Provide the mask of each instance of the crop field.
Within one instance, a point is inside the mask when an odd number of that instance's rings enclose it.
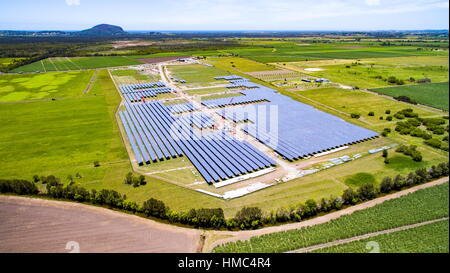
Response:
[[[366,253],[369,251],[365,246],[370,242],[376,242],[379,246],[380,253],[449,253],[449,220],[445,221],[442,221],[392,233],[375,236],[367,239],[355,241],[345,244],[319,249],[311,252],[322,253]]]
[[[406,96],[410,98],[414,101],[418,103],[431,106],[437,108],[449,111],[449,104],[448,100],[449,96],[449,82],[444,82],[442,83],[438,83],[424,84],[403,86],[384,88],[370,89],[373,91],[381,94],[388,95],[394,97],[402,96]]]
[[[274,70],[270,71],[254,72],[250,72],[246,74],[250,75],[258,79],[268,82],[269,82],[288,79],[287,80],[293,79],[310,78],[312,78],[311,77],[303,73],[296,72],[289,70],[284,70],[286,69],[282,70]]]
[[[229,252],[234,253],[255,252],[259,253],[264,252],[268,253],[288,251],[333,241],[397,227],[448,217],[449,186],[448,182],[433,187],[417,191],[399,198],[386,201],[381,204],[343,216],[339,218],[326,223],[294,230],[269,234],[261,236],[254,237],[247,241],[240,241],[226,244],[215,248],[213,252]]]
[[[185,86],[193,88],[195,87],[210,86],[220,84],[226,84],[228,81],[220,80],[215,80],[214,77],[227,75],[227,72],[214,67],[209,67],[204,65],[196,64],[190,64],[188,65],[175,65],[167,66],[167,69],[170,71],[170,75],[174,78],[185,80],[186,82]]]
[[[74,97],[82,95],[94,73],[93,71],[74,71],[70,72],[60,72],[40,74],[9,75],[0,75],[0,102],[6,102],[28,100],[32,100],[67,97]]]
[[[427,78],[434,82],[448,82],[448,56],[422,56],[420,57],[378,58],[371,59],[349,60],[310,61],[291,63],[287,63],[284,67],[292,69],[312,76],[328,78],[332,81],[354,87],[365,88],[371,88],[391,86],[397,85],[386,80],[390,77],[394,77],[405,82],[403,84],[411,84],[411,77],[416,81],[422,79]],[[322,71],[308,71],[307,68],[318,68]]]
[[[217,62],[225,65],[230,66],[242,72],[268,71],[271,71],[276,69],[273,65],[260,63],[255,61],[243,58],[235,57],[208,57],[210,58],[206,58],[210,61]]]
[[[136,65],[143,64],[137,60],[124,56],[114,56],[110,57],[62,57],[50,58],[17,68],[11,72],[37,72],[58,71],[77,70],[92,69],[121,66]]]
[[[250,41],[245,43],[252,46],[246,48],[242,48],[222,51],[238,55],[241,57],[248,58],[262,63],[285,62],[305,61],[327,59],[351,59],[374,58],[386,58],[408,56],[435,56],[448,55],[447,51],[433,51],[424,49],[418,50],[416,46],[394,46],[386,47],[361,43],[351,44],[353,43],[333,43],[327,44],[323,43],[309,44],[303,44],[295,42],[254,41]]]

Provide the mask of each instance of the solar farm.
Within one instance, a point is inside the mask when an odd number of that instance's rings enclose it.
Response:
[[[212,196],[225,199],[237,198],[275,185],[280,181],[289,181],[316,171],[297,168],[298,164],[305,165],[310,159],[345,151],[351,146],[373,141],[379,137],[379,133],[351,123],[339,117],[325,112],[281,94],[276,90],[254,82],[248,77],[232,74],[215,75],[219,69],[210,64],[206,65],[192,59],[186,62],[185,66],[205,70],[200,73],[203,77],[196,82],[202,82],[202,87],[192,87],[191,82],[179,79],[170,68],[175,68],[175,73],[181,70],[184,75],[190,74],[174,61],[164,63],[159,67],[162,81],[128,84],[117,84],[118,91],[122,97],[122,103],[117,115],[134,168],[140,172],[145,173],[157,169],[151,173],[162,175],[192,166],[192,173],[173,182],[193,190]],[[349,161],[345,155],[342,159],[331,159],[327,166],[338,165]],[[217,88],[219,93],[196,93],[192,94],[191,90],[208,90]],[[170,169],[170,161],[181,163],[182,167]],[[163,94],[172,94],[171,98],[159,98]],[[355,156],[352,160],[361,157]]]

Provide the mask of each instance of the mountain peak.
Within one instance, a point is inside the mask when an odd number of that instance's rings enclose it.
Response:
[[[89,29],[79,32],[80,35],[87,36],[112,36],[126,34],[122,27],[113,25],[105,24],[99,24]]]

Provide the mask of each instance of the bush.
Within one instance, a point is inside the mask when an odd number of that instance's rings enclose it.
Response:
[[[375,189],[374,185],[369,183],[370,184],[365,184],[360,187],[357,192],[358,192],[359,198],[364,201],[373,199],[376,197],[377,193]]]
[[[388,109],[389,110],[384,111],[386,112],[384,113],[389,115],[391,112],[392,111]]]
[[[431,138],[432,139],[425,140],[424,143],[432,147],[437,148],[441,148],[442,143],[441,141],[437,139]]]
[[[374,116],[376,114],[372,111],[368,113],[368,116]]]
[[[342,196],[343,203],[347,205],[352,205],[357,203],[359,199],[358,196],[358,194],[351,188],[347,188],[344,192]]]
[[[245,207],[241,209],[241,210],[237,212],[235,217],[234,219],[237,225],[242,229],[255,228],[261,224],[262,212],[260,208],[256,207]]]
[[[153,198],[150,198],[150,199],[144,202],[143,205],[143,212],[148,215],[151,216],[158,217],[164,219],[166,218],[166,207],[163,201],[158,200]]]
[[[21,195],[34,195],[39,193],[39,191],[35,183],[25,180],[20,180],[14,179],[12,180],[0,180],[0,193],[11,193]]]
[[[380,192],[383,193],[389,193],[393,188],[393,183],[391,178],[389,177],[384,177],[380,185]]]
[[[360,118],[360,114],[356,113],[351,113],[351,118],[358,119]]]
[[[388,121],[392,121],[393,119],[393,117],[391,116],[387,116],[386,119]]]
[[[94,161],[93,163],[94,167],[100,167],[100,162],[98,161]]]

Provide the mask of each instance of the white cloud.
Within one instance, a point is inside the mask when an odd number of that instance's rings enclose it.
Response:
[[[366,4],[370,6],[375,6],[380,5],[380,0],[365,0]]]
[[[79,6],[80,4],[80,0],[65,0],[66,4],[70,6]]]

